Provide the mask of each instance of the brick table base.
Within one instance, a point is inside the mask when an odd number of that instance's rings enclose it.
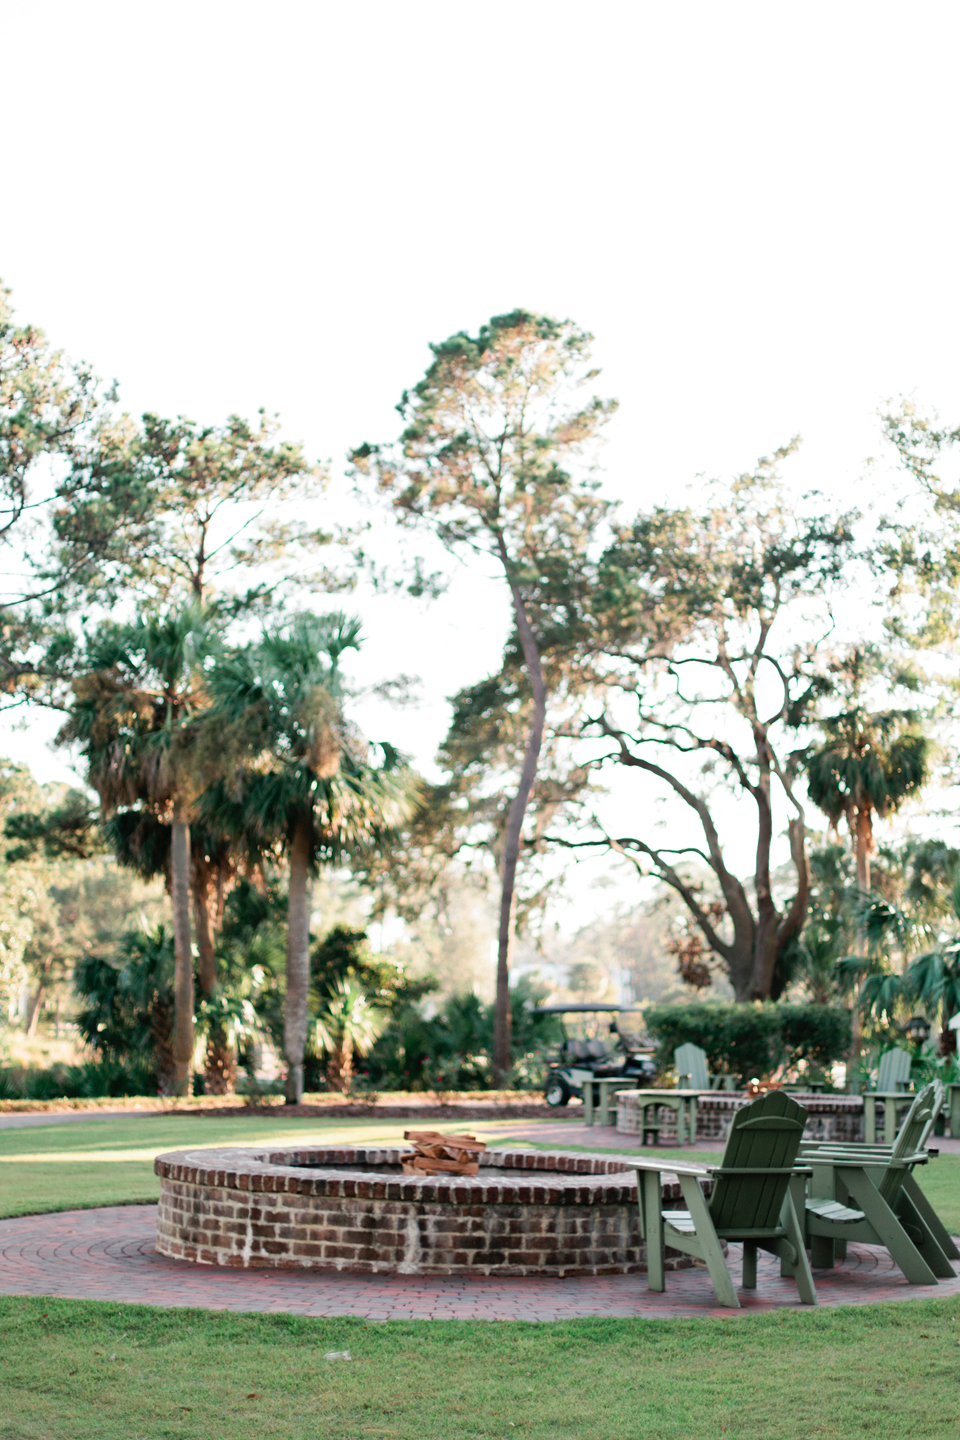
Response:
[[[699,1266],[669,1274],[665,1294],[650,1294],[643,1274],[559,1279],[433,1277],[268,1270],[250,1271],[198,1266],[159,1255],[154,1246],[156,1206],[124,1206],[0,1220],[0,1294],[36,1295],[250,1312],[281,1312],[321,1317],[351,1315],[369,1320],[410,1319],[564,1320],[591,1316],[651,1318],[733,1316],[781,1308],[800,1309],[794,1283],[779,1276],[779,1262],[765,1255],[759,1262],[757,1292],[740,1292],[743,1313],[719,1308],[706,1270]],[[847,1261],[832,1271],[814,1271],[821,1305],[864,1304],[960,1294],[960,1276],[931,1287],[908,1286],[884,1250],[850,1244]],[[739,1277],[739,1246],[730,1246],[735,1277]]]

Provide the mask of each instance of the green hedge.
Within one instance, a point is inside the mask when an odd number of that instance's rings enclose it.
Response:
[[[783,1064],[795,1065],[801,1058],[819,1068],[846,1057],[850,1043],[850,1012],[842,1008],[811,1004],[724,1004],[693,1002],[685,1004],[653,1006],[645,1012],[646,1027],[657,1044],[658,1069],[665,1072],[673,1068],[675,1047],[690,1041],[705,1050],[711,1074],[732,1074],[742,1081],[766,1076]]]

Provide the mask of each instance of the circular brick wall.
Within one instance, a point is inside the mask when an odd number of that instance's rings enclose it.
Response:
[[[161,1184],[156,1249],[168,1256],[206,1264],[239,1267],[311,1268],[438,1275],[592,1275],[645,1271],[645,1251],[639,1232],[636,1182],[619,1157],[521,1151],[485,1151],[477,1177],[407,1177],[400,1168],[407,1148],[308,1148],[288,1149],[204,1149],[163,1154],[154,1162]],[[681,1193],[677,1184],[664,1186],[664,1204],[675,1206]],[[669,1268],[692,1264],[688,1257],[667,1250]]]

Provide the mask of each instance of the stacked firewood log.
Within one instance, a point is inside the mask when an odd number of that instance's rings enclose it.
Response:
[[[763,1081],[755,1077],[748,1080],[744,1088],[744,1092],[748,1097],[753,1098],[771,1091],[782,1089],[782,1083],[773,1080]]]
[[[478,1174],[478,1156],[488,1147],[471,1135],[451,1135],[433,1131],[408,1130],[404,1132],[404,1138],[414,1146],[414,1155],[404,1157],[402,1163],[404,1174],[432,1175],[442,1173],[471,1176]]]

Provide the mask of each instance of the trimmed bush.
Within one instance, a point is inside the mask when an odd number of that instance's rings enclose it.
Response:
[[[653,1006],[645,1012],[646,1027],[657,1044],[657,1067],[664,1072],[674,1068],[674,1050],[683,1043],[694,1043],[705,1051],[711,1073],[734,1075],[742,1081],[768,1075],[782,1064],[795,1065],[802,1059],[819,1068],[844,1057],[850,1045],[850,1012],[834,1007],[811,1004],[718,1004],[706,1002],[692,1002],[684,1004]]]

